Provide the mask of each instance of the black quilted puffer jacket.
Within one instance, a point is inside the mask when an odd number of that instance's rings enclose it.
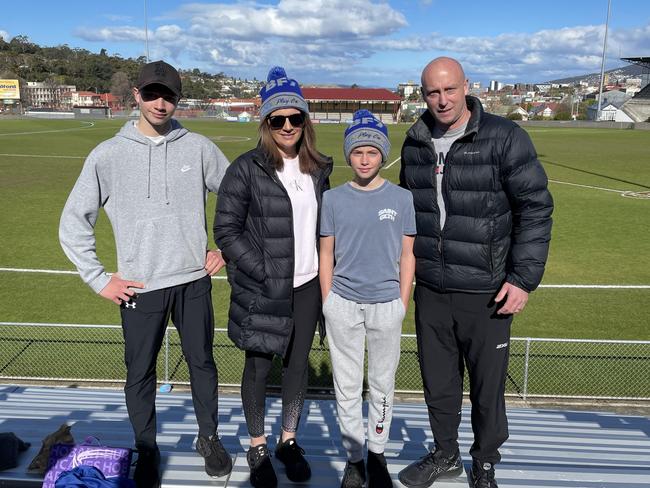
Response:
[[[400,185],[412,191],[416,211],[417,233],[414,249],[416,260],[416,281],[439,292],[454,291],[481,293],[495,292],[506,281],[529,292],[535,289],[541,281],[548,254],[552,222],[553,200],[547,188],[547,178],[528,134],[512,121],[484,112],[478,98],[467,96],[467,103],[471,115],[464,135],[453,143],[446,157],[442,189],[446,212],[445,228],[440,229],[440,213],[436,198],[435,169],[436,151],[432,142],[433,117],[427,110],[408,131],[401,155]]]
[[[267,160],[260,149],[256,148],[238,157],[228,168],[219,189],[214,226],[214,237],[227,262],[228,278],[231,288],[228,328],[229,337],[239,349],[285,355],[292,329],[294,261],[294,244],[292,210],[289,196],[279,180],[271,162]],[[333,166],[331,158],[324,157],[327,164],[312,176],[320,215],[322,193],[329,188],[329,179]],[[319,229],[315,231],[317,242]]]

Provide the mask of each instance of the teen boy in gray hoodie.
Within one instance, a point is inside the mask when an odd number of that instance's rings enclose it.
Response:
[[[98,145],[89,155],[64,208],[60,223],[59,236],[64,252],[76,266],[83,280],[98,294],[120,305],[125,348],[127,375],[125,390],[126,402],[139,455],[134,478],[139,488],[160,485],[159,465],[160,456],[156,441],[155,395],[156,391],[156,361],[169,316],[177,328],[190,374],[193,401],[199,427],[196,449],[205,459],[205,471],[212,476],[223,476],[232,470],[232,460],[217,437],[218,379],[212,352],[214,326],[210,279],[224,264],[219,252],[207,250],[205,206],[208,191],[217,192],[228,163],[222,152],[207,138],[190,132],[172,118],[181,94],[181,79],[176,69],[161,60],[143,66],[133,92],[140,109],[139,121],[128,121],[114,137]],[[94,228],[100,207],[104,208],[112,226],[117,248],[118,272],[111,275],[106,272],[96,253]]]

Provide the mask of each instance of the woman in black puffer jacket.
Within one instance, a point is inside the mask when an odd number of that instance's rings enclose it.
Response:
[[[307,385],[308,358],[321,308],[321,298],[318,280],[318,226],[322,193],[329,188],[329,175],[332,170],[332,160],[318,153],[314,148],[315,135],[298,82],[287,78],[284,68],[276,67],[270,71],[267,83],[260,93],[263,102],[260,111],[260,140],[258,146],[237,158],[228,169],[219,190],[214,227],[215,240],[226,260],[231,293],[228,327],[229,338],[246,354],[242,383],[242,401],[251,443],[247,456],[253,487],[277,487],[277,480],[270,461],[264,433],[264,413],[267,380],[274,354],[283,357],[282,398],[283,404],[281,437],[275,455],[285,464],[288,478],[299,483],[311,477],[310,467],[295,439]]]

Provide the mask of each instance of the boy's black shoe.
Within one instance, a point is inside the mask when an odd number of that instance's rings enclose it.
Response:
[[[252,486],[256,488],[277,488],[277,478],[271,462],[270,456],[266,443],[258,446],[251,446],[247,453],[247,460],[250,470],[250,481]]]
[[[135,464],[134,481],[137,488],[160,488],[161,479],[159,471],[160,461],[160,453],[158,447],[154,448],[142,448],[137,450],[138,456]]]
[[[406,486],[414,488],[424,488],[430,486],[437,479],[456,477],[463,473],[463,467],[460,455],[458,451],[450,455],[437,448],[434,452],[430,452],[418,460],[403,469],[398,475],[400,482]]]
[[[365,484],[366,480],[365,464],[363,460],[356,462],[347,461],[344,471],[343,478],[341,484],[341,488],[363,488]]]
[[[367,468],[368,480],[368,488],[392,488],[393,486],[392,480],[388,471],[385,457],[383,453],[378,454],[368,450]]]
[[[205,466],[205,470],[208,475],[212,477],[221,477],[231,472],[232,468],[232,460],[230,456],[223,446],[218,436],[215,434],[209,437],[199,435],[196,444],[196,451],[204,458]]]
[[[278,444],[275,450],[275,455],[285,466],[287,478],[294,482],[303,482],[311,479],[311,470],[309,464],[304,456],[304,450],[299,446],[294,438],[292,438]]]
[[[487,462],[482,462],[474,459],[470,473],[470,486],[473,488],[499,488],[495,479],[494,464]]]

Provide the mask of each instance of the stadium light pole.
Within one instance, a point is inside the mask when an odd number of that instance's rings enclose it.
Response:
[[[599,121],[600,119],[602,100],[602,96],[604,85],[604,72],[606,52],[608,31],[608,25],[610,16],[611,4],[611,0],[608,0],[607,18],[606,19],[605,31],[603,51],[601,66],[600,83],[599,96],[597,108],[596,121]]]
[[[149,52],[148,37],[147,16],[147,11],[146,0],[143,0],[144,8],[144,14],[145,36],[145,55],[147,63],[149,62]]]

